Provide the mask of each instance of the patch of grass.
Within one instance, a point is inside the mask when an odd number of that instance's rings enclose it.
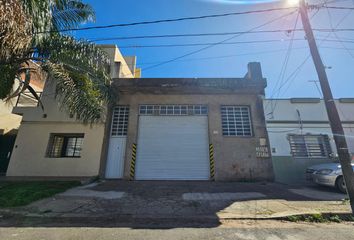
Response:
[[[283,219],[287,221],[294,222],[314,222],[318,223],[335,222],[339,223],[345,221],[351,222],[354,221],[354,219],[353,215],[349,214],[334,214],[328,213],[330,214],[318,214],[302,215],[298,215],[288,216],[284,218]]]
[[[31,181],[29,182],[8,182],[0,183],[0,208],[8,207],[12,207],[23,206],[28,204],[34,201],[49,197],[73,187],[80,185],[80,182],[74,181],[45,181],[47,182],[39,181]]]
[[[291,216],[286,217],[287,220],[291,222],[297,222],[302,220],[301,216],[295,215]]]
[[[328,217],[329,221],[333,222],[337,222],[338,223],[342,222],[342,219],[337,215],[332,215],[334,216],[330,216],[329,219]]]
[[[324,218],[322,214],[312,214],[308,216],[305,219],[306,222],[312,222],[323,223],[329,221],[325,218]]]

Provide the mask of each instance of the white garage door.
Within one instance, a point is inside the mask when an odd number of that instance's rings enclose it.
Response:
[[[207,116],[200,115],[196,116],[151,116],[141,115],[139,119],[139,128],[137,148],[137,154],[135,178],[138,180],[208,180],[209,176],[210,168],[208,152],[208,121]]]

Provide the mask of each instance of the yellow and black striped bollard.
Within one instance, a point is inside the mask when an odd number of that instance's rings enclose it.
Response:
[[[210,166],[210,176],[211,180],[215,180],[215,169],[214,154],[214,149],[213,144],[209,144],[209,150]]]
[[[137,145],[134,143],[133,142],[132,149],[132,157],[130,171],[130,180],[134,180],[135,176],[135,171],[136,157]]]

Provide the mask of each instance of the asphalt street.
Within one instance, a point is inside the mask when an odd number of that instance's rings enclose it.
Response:
[[[166,228],[162,226],[153,226],[133,228],[77,227],[4,227],[0,228],[0,239],[3,240],[45,240],[109,240],[113,239],[136,240],[180,240],[184,239],[193,240],[200,239],[209,240],[260,240],[264,239],[271,240],[285,239],[290,240],[300,240],[305,239],[318,240],[323,239],[330,240],[353,239],[354,233],[354,223],[323,223],[319,224],[311,223],[296,223],[277,221],[255,221],[249,220],[247,221],[232,221],[226,222],[215,228],[203,227],[179,228],[178,226]]]

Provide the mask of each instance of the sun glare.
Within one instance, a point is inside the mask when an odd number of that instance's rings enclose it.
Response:
[[[286,0],[288,5],[295,6],[295,5],[299,5],[300,0]]]

